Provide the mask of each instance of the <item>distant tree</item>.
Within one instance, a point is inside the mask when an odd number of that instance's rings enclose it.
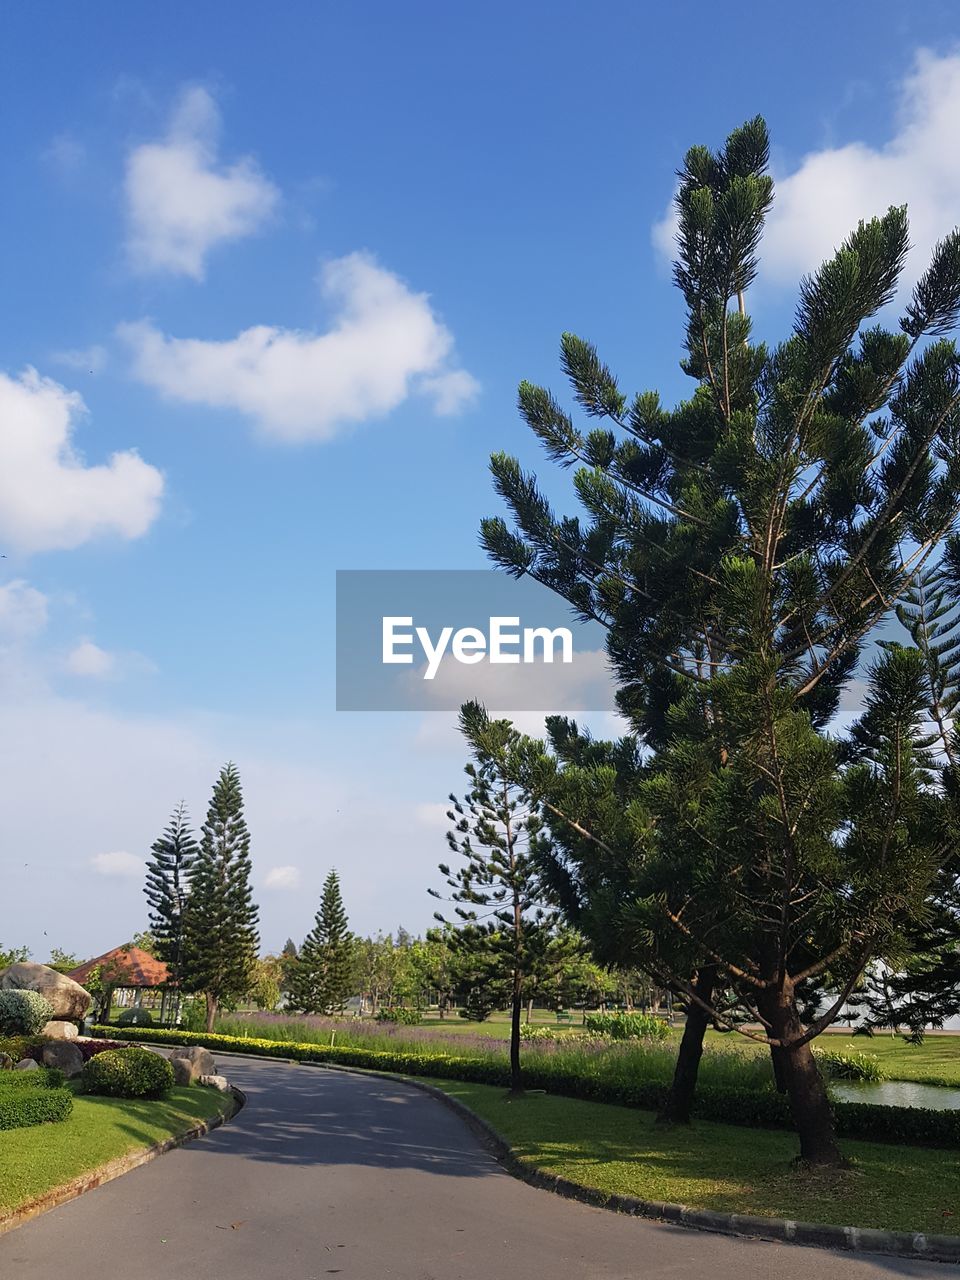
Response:
[[[68,974],[79,967],[80,962],[79,957],[54,946],[51,951],[47,966],[63,974]],[[0,960],[2,960],[2,954],[0,954]]]
[[[243,797],[238,770],[232,762],[224,766],[214,787],[191,875],[191,891],[184,917],[183,940],[183,989],[205,994],[207,1031],[213,1029],[220,1003],[245,996],[253,980],[258,947],[258,910],[253,900],[251,885],[250,839],[243,813]]]
[[[30,957],[30,952],[28,948],[24,947],[15,947],[7,949],[0,946],[0,969],[6,968],[13,964],[29,961]]]
[[[151,845],[151,856],[147,863],[145,892],[150,908],[149,918],[151,929],[149,939],[157,958],[165,963],[170,974],[171,984],[176,990],[175,1000],[179,1002],[183,974],[184,918],[189,891],[190,875],[197,856],[197,844],[190,827],[185,804],[181,801],[162,835]]]
[[[135,947],[156,958],[158,956],[157,947],[157,941],[153,932],[149,929],[136,932],[132,937],[129,943],[125,944],[127,948]]]
[[[449,847],[464,860],[457,870],[441,864],[461,926],[456,940],[458,951],[472,953],[489,964],[490,980],[473,988],[506,983],[511,1014],[511,1093],[521,1093],[520,1030],[524,999],[549,944],[555,919],[533,850],[542,828],[536,797],[526,785],[517,782],[542,751],[542,745],[525,738],[506,720],[491,720],[479,703],[469,702],[460,709],[460,726],[474,758],[464,769],[471,783],[462,801],[451,795],[452,809],[447,815],[456,825],[448,834]]]
[[[283,977],[283,965],[282,958],[269,954],[258,959],[255,964],[251,984],[247,994],[260,1011],[272,1011],[276,1009],[281,997],[281,984]]]
[[[355,937],[349,930],[337,873],[331,869],[325,881],[320,905],[313,928],[304,941],[290,980],[290,1007],[297,1011],[307,1013],[337,1014],[343,1011],[346,1001],[355,992],[357,973],[357,946]]]

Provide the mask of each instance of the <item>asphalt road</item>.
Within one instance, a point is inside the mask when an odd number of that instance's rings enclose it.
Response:
[[[203,1280],[318,1280],[335,1274],[353,1280],[648,1280],[705,1276],[714,1280],[864,1280],[868,1277],[960,1277],[960,1268],[728,1238],[622,1216],[569,1201],[523,1184],[504,1172],[457,1116],[434,1099],[401,1083],[298,1066],[223,1058],[225,1073],[248,1095],[247,1105],[231,1123],[1,1237],[0,1276],[22,1280],[84,1280],[197,1278]]]

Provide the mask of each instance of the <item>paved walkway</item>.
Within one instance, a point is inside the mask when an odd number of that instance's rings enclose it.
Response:
[[[224,1058],[225,1073],[248,1094],[248,1104],[230,1124],[0,1238],[0,1276],[18,1280],[110,1280],[132,1277],[142,1280],[319,1280],[337,1274],[348,1280],[648,1280],[687,1277],[696,1280],[864,1280],[875,1277],[957,1277],[960,1268],[733,1239],[625,1217],[568,1201],[513,1179],[486,1153],[460,1119],[431,1097],[400,1083],[297,1066]]]

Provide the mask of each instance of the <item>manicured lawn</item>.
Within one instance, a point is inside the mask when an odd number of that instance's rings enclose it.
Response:
[[[798,1147],[794,1135],[699,1122],[692,1128],[660,1129],[649,1112],[533,1094],[521,1101],[507,1101],[502,1088],[435,1080],[435,1085],[463,1102],[495,1127],[512,1146],[520,1159],[546,1171],[601,1191],[728,1212],[740,1212],[814,1222],[949,1234],[960,1234],[960,1175],[956,1153],[849,1141],[843,1148],[855,1164],[850,1172],[810,1176],[791,1167]]]
[[[66,1122],[0,1132],[0,1214],[17,1207],[57,1186],[117,1158],[191,1129],[201,1120],[210,1119],[225,1110],[230,1100],[212,1088],[174,1088],[166,1099],[157,1101],[129,1100],[76,1096],[73,1114]]]

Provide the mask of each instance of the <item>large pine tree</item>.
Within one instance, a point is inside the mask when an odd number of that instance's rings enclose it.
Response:
[[[690,398],[670,410],[652,390],[629,399],[590,343],[567,333],[561,360],[586,423],[583,427],[546,388],[521,383],[520,410],[552,461],[573,467],[583,517],[556,516],[536,479],[505,454],[493,458],[494,481],[514,520],[486,520],[482,538],[494,561],[516,575],[529,573],[608,628],[608,650],[619,684],[618,701],[639,741],[656,755],[638,794],[629,856],[665,873],[663,889],[619,902],[618,931],[666,945],[671,985],[713,1020],[770,1044],[791,1100],[804,1156],[814,1164],[840,1161],[827,1096],[809,1045],[839,1013],[869,963],[900,952],[913,922],[921,917],[945,845],[933,820],[940,793],[931,784],[917,708],[923,673],[915,648],[874,657],[882,627],[960,525],[960,355],[948,335],[960,318],[960,231],[946,235],[914,288],[894,330],[872,321],[896,296],[910,240],[904,207],[858,224],[832,258],[800,282],[794,329],[774,347],[755,341],[744,298],[758,271],[758,249],[773,194],[766,127],[758,118],[733,133],[718,153],[696,146],[685,157],[678,187],[676,280],[687,308],[683,369],[695,384]],[[869,663],[870,693],[860,735],[842,749],[829,729],[842,692]],[[837,999],[808,1017],[803,1007],[811,983],[830,987]],[[690,976],[715,965],[720,999],[696,991]],[[724,1008],[731,989],[740,1008]]]
[[[232,762],[224,766],[214,787],[191,877],[191,891],[185,916],[183,963],[185,989],[205,994],[207,1007],[207,1029],[212,1031],[221,1002],[243,996],[252,982],[259,944],[258,910],[252,898],[250,839],[243,812],[243,798],[238,770]]]
[[[304,941],[297,959],[291,967],[289,980],[289,1006],[297,1012],[333,1015],[342,1013],[347,1000],[355,992],[358,957],[356,940],[349,929],[337,872],[331,869],[325,881],[320,905],[313,928]]]
[[[145,892],[150,908],[149,921],[157,956],[167,965],[178,999],[182,984],[184,916],[189,893],[190,876],[197,853],[197,843],[190,828],[186,805],[181,801],[162,835],[151,845],[151,856],[147,864]]]

